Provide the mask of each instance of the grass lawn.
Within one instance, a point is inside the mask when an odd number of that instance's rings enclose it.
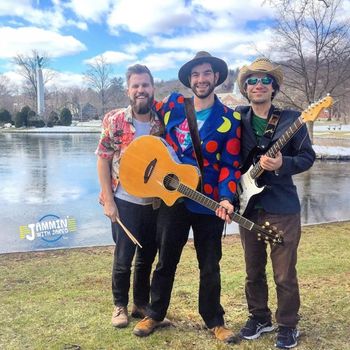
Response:
[[[118,350],[159,349],[199,349],[203,350],[220,349],[248,349],[261,350],[274,349],[275,334],[268,334],[254,341],[243,341],[237,345],[226,345],[216,341],[204,327],[197,310],[198,272],[193,244],[189,242],[186,246],[178,268],[168,316],[174,323],[173,327],[159,330],[147,338],[137,338],[131,332],[137,320],[132,320],[130,326],[120,330],[114,329],[110,324],[112,310],[111,283],[111,271],[113,247],[102,247],[0,255],[0,349],[114,349]],[[350,348],[350,222],[345,222],[304,227],[299,252],[298,269],[302,303],[300,312],[301,318],[299,326],[301,334],[298,350],[312,349],[343,350]],[[244,291],[244,265],[239,237],[227,237],[223,240],[222,277],[222,304],[225,308],[227,325],[237,332],[247,319]],[[275,293],[272,281],[271,265],[269,264],[268,275],[271,288],[270,307],[275,311]]]

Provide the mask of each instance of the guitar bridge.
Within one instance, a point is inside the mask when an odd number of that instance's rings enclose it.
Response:
[[[144,183],[146,184],[151,176],[157,162],[157,161],[156,157],[155,159],[151,161],[147,167],[146,167],[144,175]]]

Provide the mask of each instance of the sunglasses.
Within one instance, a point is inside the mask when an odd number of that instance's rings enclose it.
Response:
[[[260,82],[264,85],[268,85],[272,83],[273,81],[274,80],[270,77],[267,76],[262,78],[251,77],[246,79],[245,83],[249,85],[256,85]]]

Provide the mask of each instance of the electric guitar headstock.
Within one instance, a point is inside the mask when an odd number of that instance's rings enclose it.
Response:
[[[270,242],[274,245],[276,244],[283,245],[283,232],[279,230],[274,226],[271,226],[269,222],[267,220],[264,225],[256,227],[254,227],[258,237],[258,240],[262,240],[266,242]]]
[[[333,105],[333,98],[328,94],[327,96],[312,104],[305,110],[302,112],[301,117],[302,118],[304,122],[315,121],[323,109],[328,108]]]

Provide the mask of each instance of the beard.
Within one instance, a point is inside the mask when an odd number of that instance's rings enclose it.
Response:
[[[154,95],[142,94],[143,95],[139,95],[132,97],[134,98],[130,98],[130,104],[134,113],[143,115],[149,113],[152,107],[154,99]],[[140,96],[144,96],[146,98],[143,100],[139,100],[136,98]]]
[[[197,87],[195,84],[190,86],[193,92],[198,98],[203,99],[207,98],[214,90],[215,89],[215,85],[208,82],[209,86],[206,88],[208,89],[203,92],[199,92],[197,89]]]

